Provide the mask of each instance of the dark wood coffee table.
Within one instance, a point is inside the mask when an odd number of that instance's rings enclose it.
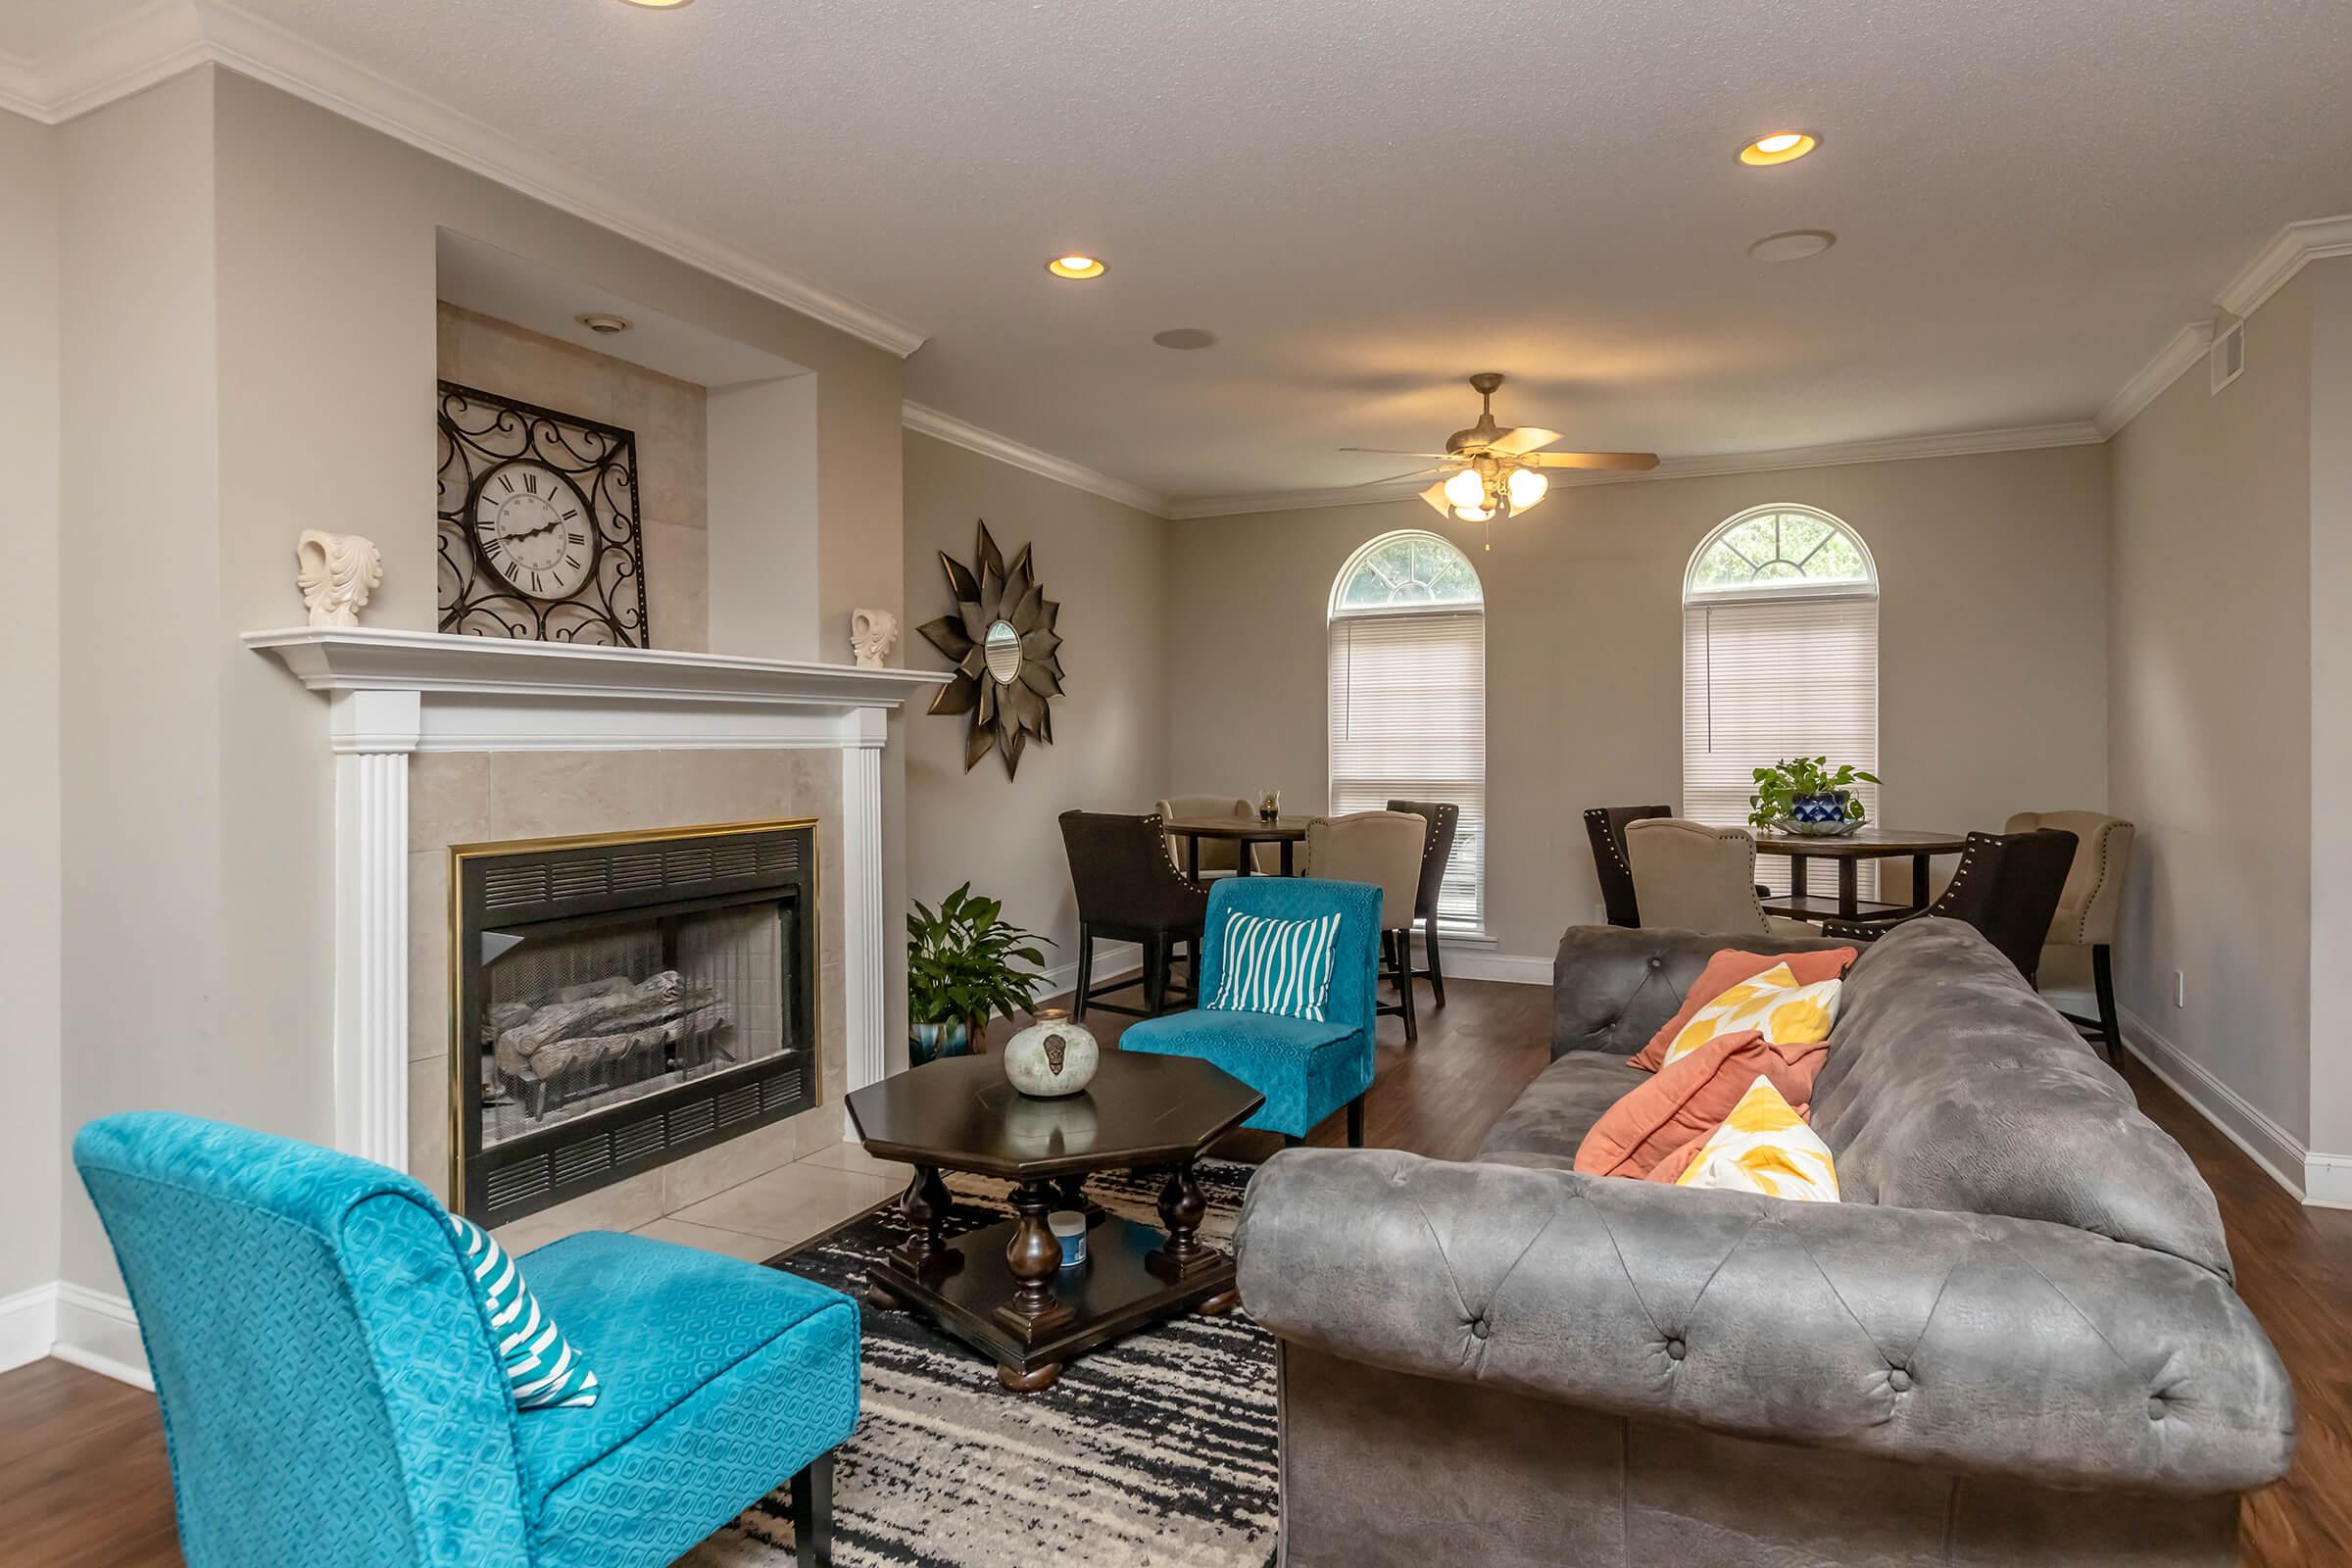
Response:
[[[872,1269],[868,1297],[877,1306],[911,1306],[996,1361],[1003,1385],[1019,1393],[1051,1387],[1069,1357],[1156,1320],[1197,1306],[1212,1316],[1235,1305],[1233,1259],[1197,1236],[1207,1206],[1191,1168],[1207,1147],[1256,1111],[1263,1097],[1225,1072],[1198,1059],[1105,1051],[1088,1091],[1058,1100],[1035,1100],[1012,1089],[995,1055],[944,1058],[850,1093],[847,1105],[868,1152],[916,1167],[901,1205],[912,1234]],[[950,1240],[941,1234],[953,1202],[940,1173],[947,1168],[1012,1180],[1015,1218]],[[1084,1182],[1091,1172],[1163,1169],[1168,1173],[1157,1203],[1164,1232],[1109,1214],[1085,1199]],[[1089,1213],[1089,1262],[1065,1271],[1047,1215],[1057,1207]]]

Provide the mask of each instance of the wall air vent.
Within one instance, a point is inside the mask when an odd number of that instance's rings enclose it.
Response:
[[[2216,335],[2209,351],[2210,393],[2217,394],[2241,374],[2245,367],[2244,318],[2225,315],[2215,322]]]

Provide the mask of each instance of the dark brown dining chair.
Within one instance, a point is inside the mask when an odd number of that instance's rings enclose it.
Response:
[[[1080,922],[1072,1016],[1082,1022],[1090,1005],[1132,1016],[1157,1016],[1166,1009],[1170,992],[1170,962],[1177,946],[1185,948],[1189,971],[1195,975],[1209,893],[1183,876],[1169,855],[1160,815],[1124,815],[1072,809],[1059,816],[1071,872]],[[1140,977],[1093,986],[1093,944],[1102,939],[1136,942],[1144,953]],[[1141,1008],[1103,1002],[1099,998],[1141,985],[1145,1006]],[[1189,984],[1180,994],[1195,1001]]]
[[[2047,828],[2031,832],[2000,835],[1971,832],[1948,886],[1925,910],[1900,912],[1886,918],[1824,921],[1823,935],[1868,942],[1911,919],[1931,917],[1958,918],[1977,928],[2033,985],[2079,842],[2073,832]]]
[[[1427,966],[1413,971],[1414,976],[1429,980],[1434,1005],[1444,1007],[1446,1001],[1439,931],[1438,906],[1444,879],[1458,830],[1460,807],[1447,803],[1391,800],[1386,804],[1389,811],[1420,814],[1428,824],[1414,914],[1421,926]],[[1409,935],[1406,956],[1409,963]]]
[[[1671,816],[1673,810],[1667,806],[1592,808],[1584,812],[1608,924],[1635,929],[1642,924],[1634,882],[1625,850],[1625,828],[1632,821]]]

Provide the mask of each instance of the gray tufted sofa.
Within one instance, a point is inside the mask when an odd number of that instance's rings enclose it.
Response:
[[[1831,1058],[1816,1086],[1812,1120],[1835,1153],[1845,1202],[1820,1205],[1582,1176],[1570,1168],[1586,1126],[1637,1078],[1623,1060],[1662,1024],[1715,950],[1834,946],[1816,941],[1594,927],[1568,931],[1555,967],[1554,1061],[1494,1129],[1479,1159],[1454,1164],[1385,1151],[1293,1151],[1274,1156],[1251,1183],[1237,1241],[1243,1302],[1280,1341],[1284,1563],[1291,1566],[1631,1565],[2224,1564],[2237,1560],[2237,1495],[2282,1475],[2294,1441],[2289,1380],[2238,1296],[2215,1201],[2182,1150],[2136,1110],[2129,1089],[1970,927],[1935,918],[1906,924],[1866,949],[1850,972]]]

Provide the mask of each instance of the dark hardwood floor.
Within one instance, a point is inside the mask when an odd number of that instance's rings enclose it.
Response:
[[[2300,1405],[2300,1441],[2293,1473],[2247,1503],[2242,1525],[2243,1559],[2262,1568],[2352,1563],[2352,1212],[2305,1209],[2134,1061],[2126,1072],[2147,1112],[2184,1145],[2213,1186],[2229,1228],[2243,1296],[2270,1333],[2293,1375]],[[177,1563],[168,1466],[152,1396],[53,1360],[0,1376],[0,1559],[15,1568],[149,1568]],[[1377,1078],[1367,1109],[1367,1143],[1455,1159],[1472,1156],[1486,1130],[1548,1059],[1548,988],[1454,981],[1446,1010],[1424,1010],[1419,1045],[1406,1048],[1395,1019],[1383,1019]],[[1254,1160],[1279,1146],[1269,1135],[1237,1134],[1219,1152]],[[1088,1023],[1104,1040],[1114,1040],[1125,1019],[1094,1011]],[[1310,1142],[1344,1143],[1343,1120],[1334,1116]]]

